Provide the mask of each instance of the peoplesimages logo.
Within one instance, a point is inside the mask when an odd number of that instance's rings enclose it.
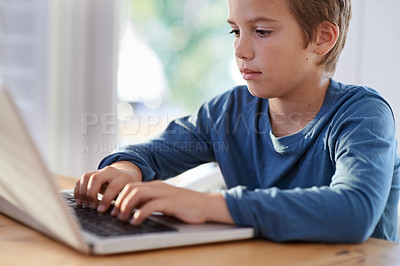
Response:
[[[162,127],[166,125],[170,122],[168,118],[168,114],[156,115],[142,115],[140,118],[136,115],[127,116],[123,118],[114,113],[103,113],[99,114],[95,113],[84,113],[81,117],[81,134],[86,135],[92,130],[100,131],[101,135],[116,135],[121,133],[127,135],[134,135],[139,133],[143,135],[151,134],[156,129]]]

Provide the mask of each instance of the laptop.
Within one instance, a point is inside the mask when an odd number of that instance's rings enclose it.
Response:
[[[82,253],[91,254],[112,254],[208,243],[229,241],[252,238],[254,234],[254,228],[210,223],[199,225],[191,225],[182,223],[174,218],[155,213],[139,227],[132,226],[106,214],[100,214],[88,208],[80,207],[75,204],[71,191],[60,191],[56,184],[54,175],[49,172],[31,138],[15,105],[6,89],[0,86],[0,212]],[[85,220],[90,218],[100,224],[104,217],[107,223],[94,229]],[[105,232],[108,227],[113,228],[120,227],[116,233]],[[84,217],[80,217],[81,213],[85,213]]]

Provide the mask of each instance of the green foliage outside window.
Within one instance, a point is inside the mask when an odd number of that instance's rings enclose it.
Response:
[[[199,107],[201,103],[226,90],[232,88],[233,83],[230,72],[230,67],[232,55],[232,37],[228,33],[230,29],[226,22],[228,15],[226,1],[216,0],[131,0],[133,25],[145,38],[148,44],[156,53],[162,62],[168,83],[168,91],[164,101],[168,104],[178,105],[191,112]]]

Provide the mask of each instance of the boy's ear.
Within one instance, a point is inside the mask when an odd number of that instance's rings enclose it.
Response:
[[[339,35],[339,27],[335,24],[331,22],[327,21],[323,21],[319,26],[318,28],[318,32],[317,37],[314,48],[314,52],[318,55],[323,56],[327,54],[335,45],[338,39]]]

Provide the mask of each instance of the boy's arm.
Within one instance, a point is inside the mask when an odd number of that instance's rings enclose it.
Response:
[[[99,165],[99,170],[118,161],[128,161],[134,163],[140,170],[143,176],[142,181],[164,180],[177,175],[185,171],[204,163],[215,161],[213,149],[213,144],[206,132],[203,131],[203,124],[207,123],[204,118],[204,110],[201,108],[199,112],[189,117],[185,117],[171,122],[163,133],[157,137],[147,142],[128,146],[119,152],[110,155],[103,159]]]
[[[176,175],[203,163],[215,160],[211,145],[205,138],[191,117],[187,117],[172,122],[164,133],[158,138],[146,143],[128,146],[125,150],[111,155],[105,158],[100,164],[98,171],[87,173],[77,182],[74,191],[76,202],[88,206],[101,212],[107,211],[112,201],[116,198],[127,183],[137,183],[143,181],[151,181],[157,179],[165,179]],[[103,198],[100,204],[97,198],[97,193],[103,193]]]
[[[139,168],[130,162],[126,161],[119,161],[98,171],[85,174],[76,184],[74,191],[75,198],[78,205],[83,204],[104,213],[110,207],[112,199],[116,199],[115,205],[112,214],[122,220],[126,221],[131,218],[131,214],[134,208],[139,208],[135,213],[131,220],[132,224],[138,225],[154,212],[162,212],[167,215],[173,216],[187,223],[202,223],[207,222],[234,223],[226,205],[225,198],[219,193],[202,193],[186,189],[175,187],[162,182],[141,182],[142,176]],[[97,199],[97,192],[104,193],[100,203]]]
[[[107,157],[99,164],[99,170],[118,161],[128,161],[134,163],[140,170],[143,176],[143,181],[163,180],[177,175],[185,171],[204,163],[216,161],[214,149],[219,149],[224,143],[212,137],[219,134],[224,134],[226,129],[225,118],[229,117],[229,113],[237,101],[243,101],[247,103],[246,97],[243,97],[243,92],[249,95],[247,88],[242,86],[227,91],[201,106],[193,115],[172,121],[162,134],[148,142],[128,146],[123,150]]]
[[[211,115],[207,103],[200,108],[198,112],[191,116],[178,119],[170,123],[166,130],[158,137],[148,142],[135,145],[130,145],[123,150],[106,157],[101,161],[98,171],[85,174],[77,183],[75,189],[75,196],[77,202],[97,209],[102,212],[108,209],[112,200],[116,198],[126,184],[141,181],[150,181],[172,177],[201,164],[208,162],[215,161],[213,149],[213,143],[210,137],[210,117]],[[97,193],[104,193],[102,204],[99,205],[97,198]],[[217,114],[224,114],[217,109],[220,105],[213,103]],[[223,95],[218,98],[220,102],[224,102],[224,97]]]
[[[361,242],[366,240],[374,231],[380,219],[386,220],[386,224],[392,223],[394,228],[376,228],[381,231],[381,236],[393,237],[397,225],[396,221],[387,221],[393,217],[381,217],[386,207],[397,213],[397,205],[399,198],[399,162],[396,153],[395,128],[393,116],[389,108],[381,103],[368,102],[362,106],[352,106],[342,117],[339,124],[331,129],[329,144],[335,169],[330,186],[290,189],[283,189],[273,188],[249,190],[245,187],[236,187],[225,192],[224,196],[233,219],[237,224],[255,227],[257,235],[277,241],[306,241],[329,242]],[[307,180],[306,173],[303,180]]]
[[[107,157],[100,163],[99,169],[118,161],[129,161],[135,164],[140,170],[143,176],[143,181],[163,180],[177,175],[185,171],[204,163],[216,161],[214,150],[219,148],[223,144],[212,136],[216,134],[224,134],[225,125],[224,120],[225,116],[229,115],[229,111],[241,95],[243,91],[247,92],[247,89],[243,87],[237,87],[236,89],[230,90],[216,97],[209,102],[202,105],[197,112],[190,116],[172,121],[161,135],[148,142],[128,146],[123,150]]]

